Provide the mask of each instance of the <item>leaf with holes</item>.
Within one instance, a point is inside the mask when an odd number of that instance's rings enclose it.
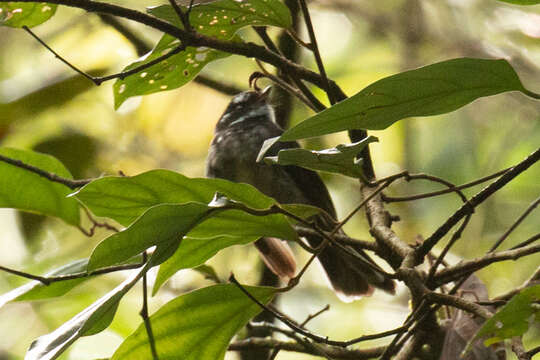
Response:
[[[484,345],[488,346],[497,342],[517,336],[521,336],[528,330],[530,321],[538,321],[540,318],[540,310],[535,305],[540,299],[540,284],[526,288],[516,295],[494,315],[486,321],[468,345],[468,349],[471,343],[480,338],[487,338]]]
[[[167,90],[175,89],[184,85],[190,81],[201,71],[204,66],[212,61],[229,56],[231,54],[204,47],[187,47],[186,49],[137,73],[123,79],[119,79],[114,83],[113,88],[114,100],[116,109],[127,99],[131,97],[149,94]],[[153,61],[162,56],[178,49],[181,45],[179,40],[169,35],[164,35],[153,50],[142,58],[123,69],[123,73],[147,63]]]
[[[367,144],[378,141],[377,137],[369,136],[361,141],[351,144],[340,144],[334,148],[317,151],[298,148],[280,150],[277,156],[269,157],[265,157],[264,161],[269,164],[290,165],[295,165],[314,170],[336,173],[352,177],[359,178],[363,177],[363,172],[361,159],[357,161],[357,157]]]
[[[67,197],[71,190],[65,185],[51,181],[31,171],[0,161],[0,207],[14,208],[25,211],[36,212],[41,214],[60,218],[72,225],[78,225],[80,220],[79,205],[76,199]],[[31,151],[9,148],[0,148],[0,155],[13,160],[19,161],[65,178],[72,179],[71,175],[62,163],[52,156]]]
[[[384,129],[401,119],[416,116],[428,116],[441,114],[453,111],[481,97],[512,91],[519,91],[530,94],[522,85],[515,71],[507,61],[464,58],[459,58],[430,65],[413,70],[400,73],[377,81],[353,96],[321,112],[288,130],[282,135],[281,140],[286,141],[318,136],[351,129],[360,129],[377,130]]]
[[[196,5],[193,7],[189,17],[191,26],[198,32],[204,35],[224,39],[229,39],[240,29],[247,26],[262,26],[264,25],[288,28],[292,26],[292,20],[288,7],[278,0],[220,0],[209,3]],[[182,28],[182,24],[173,8],[169,5],[154,6],[147,9],[149,13]],[[183,8],[185,13],[187,8]]]
[[[249,298],[236,286],[232,284],[220,284],[200,289],[183,295],[166,304],[150,317],[158,358],[165,359],[200,360],[204,359],[219,360],[223,359],[229,343],[235,334],[252,318],[262,310],[254,301]],[[138,329],[123,342],[113,355],[111,360],[127,359],[134,360],[153,360],[148,341],[148,336],[143,323]],[[245,286],[244,288],[259,301],[266,304],[271,300],[277,290],[272,288]]]
[[[46,21],[54,15],[58,5],[43,2],[39,3],[8,2],[6,3],[0,3],[0,26],[6,26],[19,28],[24,26],[31,27],[38,25]]]

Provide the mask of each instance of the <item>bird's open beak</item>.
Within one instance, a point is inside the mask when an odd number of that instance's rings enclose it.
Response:
[[[260,102],[267,103],[269,99],[269,96],[271,92],[272,88],[272,86],[268,86],[259,92],[259,100]]]

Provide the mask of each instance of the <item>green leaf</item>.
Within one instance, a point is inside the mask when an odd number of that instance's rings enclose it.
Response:
[[[220,283],[222,282],[214,268],[208,265],[203,264],[192,269],[193,270],[201,274],[207,279],[214,281],[216,283]]]
[[[540,4],[540,0],[499,0],[499,1],[513,4],[520,5],[533,5]]]
[[[291,27],[292,19],[287,7],[280,0],[255,0],[249,1],[221,0],[215,2],[194,6],[190,14],[190,21],[195,30],[202,34],[225,40],[242,41],[234,35],[240,28],[251,25],[271,25],[281,27]],[[212,61],[229,56],[229,53],[204,47],[188,47],[178,54],[173,55],[167,59],[125,79],[118,79],[113,86],[113,90],[115,101],[115,108],[119,107],[124,101],[130,97],[149,94],[162,91],[175,89],[184,85],[193,79],[202,69],[205,65]],[[164,35],[150,54],[131,64],[122,71],[127,71],[153,60],[172,51],[180,45],[180,40],[168,35]],[[168,21],[182,29],[182,24],[173,8],[168,4],[147,9],[150,14]]]
[[[89,271],[121,263],[151,247],[157,246],[151,260],[152,265],[158,265],[173,255],[181,243],[180,240],[187,234],[193,237],[206,238],[222,234],[240,237],[255,237],[270,236],[292,240],[297,239],[297,235],[285,216],[278,214],[263,216],[252,215],[240,210],[230,209],[221,209],[196,202],[181,204],[163,204],[154,206],[144,213],[139,219],[126,229],[107,238],[100,243],[92,253],[88,267]]]
[[[155,295],[161,286],[173,275],[178,271],[182,269],[197,267],[212,257],[218,252],[223,249],[235,245],[244,245],[256,240],[261,236],[238,236],[222,235],[209,238],[195,238],[188,236],[184,238],[175,253],[166,261],[160,265],[153,289],[153,295]]]
[[[85,309],[51,333],[40,337],[32,343],[25,357],[25,360],[50,360],[55,359],[59,356],[74,342],[79,338],[83,336],[92,335],[101,331],[109,325],[113,318],[119,302],[122,298],[138,281],[147,269],[147,265],[136,272],[114,289]]]
[[[190,22],[193,28],[198,32],[204,35],[224,39],[230,39],[240,29],[244,27],[253,25],[258,26],[266,25],[287,28],[292,27],[292,20],[288,7],[278,0],[254,0],[248,1],[226,0],[219,0],[206,4],[202,4],[194,6],[190,14]],[[167,21],[179,27],[183,28],[182,24],[178,16],[171,5],[159,5],[161,6],[151,7],[147,9],[150,14]],[[186,11],[185,6],[182,10]]]
[[[471,343],[482,337],[488,337],[485,342],[486,346],[516,336],[521,336],[529,329],[529,322],[533,316],[539,317],[540,313],[540,309],[534,307],[534,302],[540,301],[540,285],[536,285],[525,289],[515,296],[493,316],[486,321],[471,341]]]
[[[247,322],[261,311],[260,307],[251,300],[234,285],[230,284],[221,284],[197,290],[179,297],[169,302],[150,317],[158,355],[160,359],[199,360],[203,359],[220,360],[224,358],[227,347],[232,338]],[[137,330],[124,341],[113,355],[112,360],[122,359],[139,360],[152,360],[145,327],[142,323]],[[275,293],[275,289],[269,288],[245,286],[245,289],[263,303],[268,303]]]
[[[256,209],[266,209],[275,204],[275,200],[266,196],[250,185],[235,183],[221,179],[189,178],[176,172],[165,170],[154,170],[131,177],[105,177],[93,181],[73,194],[82,202],[96,215],[113,219],[124,225],[129,225],[145,211],[152,206],[165,203],[182,203],[193,202],[209,203],[217,192],[224,194],[229,198],[242,203],[249,207]]]
[[[0,161],[0,207],[6,207],[43,214],[60,218],[72,225],[78,225],[80,220],[79,205],[75,199],[67,197],[71,190],[64,185],[51,181],[28,170]],[[8,148],[0,148],[0,155],[12,159],[21,161],[26,164],[34,166],[42,170],[70,179],[72,178],[71,174],[58,160],[51,156],[31,151]]]
[[[291,165],[295,165],[310,169],[342,174],[348,176],[358,178],[363,177],[363,173],[361,160],[355,159],[368,143],[379,141],[376,137],[370,136],[360,141],[352,144],[340,144],[334,148],[318,151],[299,148],[280,150],[277,156],[264,158],[265,162],[270,164]]]
[[[207,64],[212,61],[231,55],[228,53],[204,47],[187,47],[185,50],[139,72],[123,79],[118,79],[113,86],[113,92],[116,110],[126,99],[135,96],[145,95],[162,91],[175,89],[184,85],[193,79],[202,69]],[[149,54],[145,55],[122,70],[124,72],[150,62],[176,49],[180,44],[179,40],[171,36],[166,34],[161,39],[156,46]]]
[[[92,271],[97,269],[122,263],[151,247],[157,246],[152,258],[153,265],[158,264],[175,251],[179,244],[182,237],[207,215],[209,209],[206,204],[192,202],[186,204],[178,205],[164,204],[153,207],[147,211],[134,223],[126,229],[110,236],[97,245],[92,254],[88,266],[88,271]]]
[[[297,139],[318,136],[351,129],[360,129],[377,130],[384,129],[401,119],[416,116],[428,116],[441,114],[453,111],[481,97],[488,96],[510,91],[521,91],[527,93],[514,70],[506,60],[492,60],[460,58],[429,65],[421,68],[397,74],[377,81],[351,97],[317,114],[285,132],[281,137],[281,141],[289,141]]]
[[[87,280],[90,278],[87,277],[83,278],[54,282],[46,286],[42,282],[36,281],[32,281],[13,290],[1,296],[0,297],[0,308],[9,302],[16,301],[23,301],[43,299],[62,296],[82,282]],[[88,263],[88,259],[80,259],[58,268],[44,275],[46,277],[75,274],[76,273],[85,272]]]
[[[58,5],[43,2],[39,3],[8,2],[6,3],[0,3],[0,26],[6,26],[19,28],[23,26],[32,27],[40,24],[46,21],[54,15]]]

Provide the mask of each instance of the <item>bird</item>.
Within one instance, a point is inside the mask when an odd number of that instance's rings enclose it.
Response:
[[[282,135],[283,131],[276,123],[274,108],[270,105],[269,96],[272,87],[245,91],[234,96],[217,122],[208,153],[206,165],[206,175],[210,178],[220,178],[232,181],[250,184],[266,195],[283,204],[305,204],[315,206],[324,211],[310,219],[325,231],[332,231],[336,222],[336,211],[327,188],[320,177],[316,172],[298,166],[269,164],[257,161],[258,154],[265,140]],[[317,256],[332,287],[341,299],[348,301],[371,295],[375,288],[381,289],[391,294],[395,294],[395,284],[384,272],[362,249],[349,245],[344,245],[348,251],[344,251],[335,245],[329,244]],[[264,262],[272,272],[284,279],[293,279],[296,271],[295,256],[286,241],[277,238],[265,237],[254,242]],[[277,142],[269,148],[266,154],[274,157],[282,149],[299,148],[298,142]],[[316,234],[304,237],[308,244],[315,249],[325,240],[321,235]],[[345,234],[340,228],[339,234]]]

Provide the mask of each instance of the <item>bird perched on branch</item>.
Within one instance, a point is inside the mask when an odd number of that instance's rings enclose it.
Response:
[[[264,141],[282,134],[283,130],[276,124],[273,108],[268,104],[270,86],[263,90],[246,91],[234,96],[216,125],[207,160],[207,176],[251,184],[263,193],[284,204],[298,203],[312,205],[323,209],[327,215],[317,215],[314,220],[324,231],[332,231],[335,224],[336,212],[328,191],[318,174],[310,170],[295,166],[269,165],[255,161]],[[334,245],[329,244],[319,253],[318,258],[334,290],[343,298],[350,300],[363,295],[370,295],[376,287],[390,293],[395,293],[395,285],[363,250],[347,245],[348,252]],[[283,278],[292,278],[295,274],[295,262],[293,253],[287,243],[279,239],[265,237],[256,241],[255,245],[261,254],[266,265],[277,275]],[[297,142],[277,142],[266,153],[272,156],[282,149],[299,147]],[[315,248],[323,242],[323,237],[316,235],[310,235],[305,238],[311,247]]]

